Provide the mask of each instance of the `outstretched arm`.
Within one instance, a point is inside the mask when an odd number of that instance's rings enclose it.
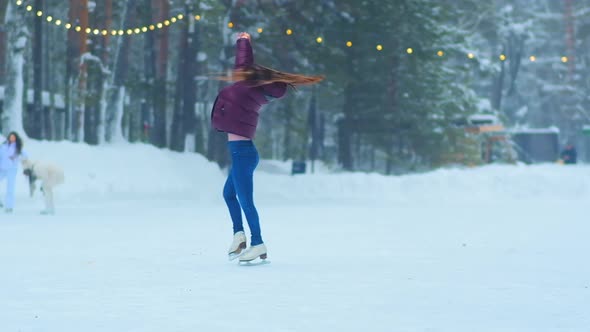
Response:
[[[234,69],[240,69],[248,67],[254,64],[254,60],[252,48],[250,41],[250,34],[243,32],[238,35],[238,39],[236,43],[236,51],[235,64]]]

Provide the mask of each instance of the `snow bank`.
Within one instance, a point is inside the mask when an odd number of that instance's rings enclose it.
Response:
[[[427,173],[401,176],[385,176],[377,174],[353,173],[331,173],[326,166],[318,164],[315,174],[290,176],[290,162],[262,161],[255,175],[255,194],[257,200],[288,204],[292,202],[314,204],[329,202],[355,203],[388,202],[399,204],[412,201],[435,202],[441,201],[464,203],[471,201],[486,201],[492,204],[498,199],[535,199],[539,197],[565,199],[590,199],[590,167],[585,165],[569,166],[550,164],[527,166],[495,165],[477,168],[462,168],[442,169]],[[199,154],[173,152],[142,144],[124,144],[95,147],[67,142],[42,142],[28,141],[25,147],[32,159],[47,160],[63,166],[66,176],[66,182],[58,191],[59,196],[84,200],[95,197],[151,197],[164,196],[206,203],[221,202],[221,190],[225,180],[225,171]],[[27,188],[24,176],[19,176],[18,195],[26,195]]]

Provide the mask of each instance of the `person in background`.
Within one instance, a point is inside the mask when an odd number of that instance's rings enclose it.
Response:
[[[564,149],[561,153],[561,160],[562,160],[564,164],[576,164],[577,162],[577,152],[573,144],[570,143],[566,145]]]
[[[21,160],[27,158],[26,154],[23,150],[23,142],[19,135],[15,132],[10,132],[5,142],[0,145],[0,182],[6,179],[6,190],[4,202],[5,212],[8,213],[12,213],[14,208],[16,179],[19,165]],[[3,205],[0,201],[0,207]]]
[[[323,80],[323,76],[307,76],[282,72],[255,64],[251,43],[251,38],[248,33],[242,32],[237,35],[235,65],[233,72],[227,76],[216,78],[222,80],[235,82],[220,91],[214,103],[211,115],[212,127],[219,131],[228,133],[228,146],[231,156],[231,167],[222,192],[229,210],[233,225],[233,241],[228,252],[230,260],[240,257],[240,262],[248,262],[258,258],[267,259],[267,249],[262,239],[258,213],[253,200],[253,173],[259,161],[259,157],[256,147],[252,141],[257,127],[260,108],[272,100],[283,97],[286,93],[289,86],[293,88],[299,85],[309,85],[317,83]],[[242,222],[242,209],[246,217],[251,234],[250,248],[242,252],[246,247],[246,239]]]

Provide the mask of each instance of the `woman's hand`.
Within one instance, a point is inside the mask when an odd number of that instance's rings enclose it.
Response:
[[[244,38],[248,39],[250,42],[251,38],[251,37],[249,33],[245,32],[239,32],[237,38],[238,40]]]

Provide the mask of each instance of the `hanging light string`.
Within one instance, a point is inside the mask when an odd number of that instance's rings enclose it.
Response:
[[[42,10],[38,10],[29,4],[25,4],[25,1],[21,0],[16,0],[15,2],[18,7],[24,6],[25,10],[39,17],[45,17],[45,21],[49,24],[53,24],[56,26],[82,33],[106,36],[108,35],[117,36],[140,34],[166,28],[185,19],[183,13],[149,25],[126,29],[102,29],[94,27],[85,27],[62,20],[46,14]],[[194,19],[198,21],[201,19],[200,15],[195,15]]]
[[[59,27],[63,27],[67,30],[72,30],[82,33],[106,36],[108,35],[115,36],[119,36],[141,34],[157,30],[166,28],[185,19],[184,14],[179,14],[158,22],[145,26],[126,29],[103,29],[88,27],[84,27],[57,19],[47,14],[40,10],[36,10],[31,4],[26,5],[24,0],[16,0],[15,2],[18,7],[25,6],[26,11],[33,13],[39,17],[45,17],[45,21],[49,24],[53,24]],[[314,41],[319,45],[325,44],[325,40],[323,36],[317,36]],[[288,37],[292,37],[295,33],[293,29],[287,28],[283,33]],[[378,43],[373,46],[378,53],[385,49],[382,44]],[[470,60],[476,60],[477,56],[472,52],[467,52],[466,57]],[[438,50],[435,54],[440,58],[446,57],[447,53],[442,50]],[[193,14],[187,19],[193,19],[197,21],[202,21],[201,15]],[[349,39],[342,45],[348,48],[353,47],[354,43]],[[500,54],[497,58],[501,61],[505,61],[509,58],[504,54]],[[562,56],[558,59],[563,63],[567,63],[570,59],[566,56]],[[405,52],[409,55],[413,55],[416,51],[412,48],[407,48]],[[537,56],[531,55],[528,60],[533,63],[539,60]],[[236,25],[231,21],[226,25],[230,29],[234,29]],[[264,30],[261,26],[256,29],[257,33],[262,34]]]

